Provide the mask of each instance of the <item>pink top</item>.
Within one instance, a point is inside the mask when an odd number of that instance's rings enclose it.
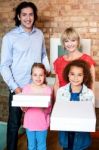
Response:
[[[57,58],[54,63],[54,68],[55,72],[58,76],[59,82],[60,87],[66,85],[66,81],[64,81],[63,77],[62,73],[63,75],[63,71],[65,67],[70,61],[65,60],[63,56],[61,56]],[[88,55],[87,54],[83,54],[79,59],[85,60],[87,62],[89,62],[87,63],[91,66],[90,67],[93,65],[95,65],[95,63],[93,59]]]
[[[51,106],[47,107],[49,108],[40,108],[34,107],[28,108],[24,115],[23,127],[28,129],[32,131],[37,131],[44,130],[48,129],[50,121],[49,122],[50,118]],[[41,89],[35,89],[30,85],[32,84],[27,84],[29,85],[26,85],[23,89],[22,93],[27,94],[32,94],[36,95],[37,93],[43,95],[51,95],[52,93],[52,89],[48,86],[47,85]]]

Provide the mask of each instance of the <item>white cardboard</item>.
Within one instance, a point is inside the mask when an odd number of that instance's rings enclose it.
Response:
[[[19,107],[48,107],[50,104],[50,96],[46,95],[45,96],[39,95],[40,96],[33,95],[29,95],[19,94],[15,94],[17,95],[13,95],[12,106]]]
[[[82,101],[77,102],[69,101],[70,102],[62,101],[56,101],[52,112],[51,117],[50,129],[52,130],[69,131],[73,131],[90,132],[95,132],[96,120],[95,112],[92,102],[80,102]]]

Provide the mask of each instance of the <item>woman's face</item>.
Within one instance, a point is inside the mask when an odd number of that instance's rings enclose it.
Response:
[[[78,41],[74,39],[73,41],[73,39],[71,40],[67,39],[69,40],[66,40],[64,41],[64,45],[65,49],[69,52],[73,52],[77,50],[78,48]]]

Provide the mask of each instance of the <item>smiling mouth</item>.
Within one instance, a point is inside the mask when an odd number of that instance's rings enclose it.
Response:
[[[40,81],[35,81],[38,83],[42,82],[39,80]]]
[[[74,83],[78,83],[80,81],[71,81]]]
[[[74,46],[70,46],[67,48],[74,48]]]
[[[31,22],[26,22],[26,24],[31,24]]]

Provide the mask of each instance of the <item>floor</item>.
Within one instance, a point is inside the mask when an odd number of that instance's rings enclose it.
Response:
[[[6,123],[0,121],[0,150],[3,150],[6,145],[6,132],[7,128]],[[2,137],[3,137],[3,138],[2,139]]]
[[[57,141],[58,136],[57,138],[58,135],[57,132],[51,131],[48,133],[47,144],[47,150],[62,150],[58,144],[58,139]],[[87,150],[99,150],[99,131],[97,135],[93,134],[92,137],[92,146]],[[27,146],[26,137],[27,136],[23,135],[19,138],[18,146],[18,150],[27,150]]]

